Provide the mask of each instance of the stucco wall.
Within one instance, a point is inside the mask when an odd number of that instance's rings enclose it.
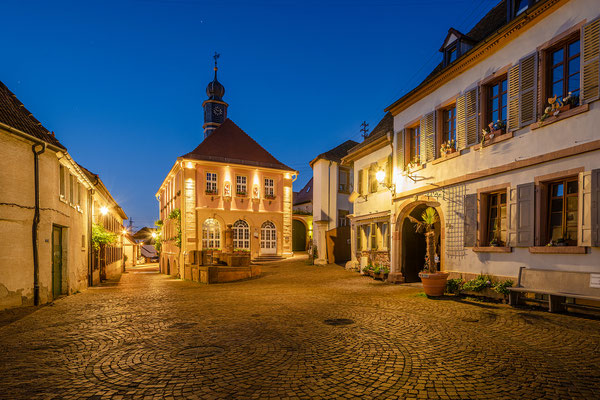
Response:
[[[33,303],[33,249],[31,239],[31,231],[34,212],[34,170],[31,143],[0,130],[0,204],[0,274],[0,308],[16,306]],[[53,151],[48,149],[40,157],[40,201],[41,213],[38,234],[40,297],[41,302],[52,301],[52,225],[58,225],[66,228],[63,237],[63,293],[68,294],[84,289],[87,285],[87,196],[83,199],[80,211],[59,198],[59,160]],[[83,190],[84,195],[88,192]]]

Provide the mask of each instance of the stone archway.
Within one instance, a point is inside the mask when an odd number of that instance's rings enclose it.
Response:
[[[292,223],[292,251],[305,251],[307,244],[307,227],[305,222],[300,219],[293,218]]]
[[[422,212],[428,207],[433,207],[438,214],[439,220],[436,226],[436,250],[440,258],[440,269],[444,271],[445,259],[445,224],[444,215],[439,202],[435,199],[422,197],[416,200],[407,200],[400,207],[396,219],[394,241],[393,240],[394,261],[390,275],[389,280],[399,282],[411,282],[420,281],[417,273],[421,271],[424,264],[424,238],[419,238],[419,235],[414,233],[414,225],[410,222],[409,215],[419,219]]]

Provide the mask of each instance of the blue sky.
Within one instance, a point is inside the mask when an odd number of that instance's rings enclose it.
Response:
[[[299,190],[313,175],[308,163],[312,158],[348,139],[360,140],[360,123],[365,119],[372,129],[384,114],[382,110],[421,81],[442,58],[438,50],[450,27],[466,32],[499,0],[311,1],[288,0],[230,1],[176,0],[84,1],[53,1],[1,0],[3,22],[0,27],[3,51],[0,78],[47,128],[53,131],[77,161],[99,175],[138,228],[157,220],[158,208],[154,195],[177,157],[194,149],[202,139],[203,112],[201,108],[207,83],[213,78],[213,52],[220,52],[219,79],[226,89],[224,100],[230,104],[229,117],[281,161],[301,172],[294,189]]]

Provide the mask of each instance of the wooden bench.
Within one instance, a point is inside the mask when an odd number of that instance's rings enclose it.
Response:
[[[522,293],[531,293],[548,295],[547,307],[550,312],[555,312],[566,311],[567,307],[592,308],[596,309],[598,308],[570,303],[566,303],[566,298],[581,299],[600,302],[600,288],[590,286],[591,273],[585,272],[576,272],[540,269],[525,267],[520,267],[517,286],[509,288],[509,303],[512,307],[518,305]]]

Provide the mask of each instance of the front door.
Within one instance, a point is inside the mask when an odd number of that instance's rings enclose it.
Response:
[[[261,230],[261,240],[260,244],[261,250],[261,254],[277,254],[276,233],[276,229],[273,223],[268,221],[262,225]]]
[[[53,298],[56,298],[62,294],[62,262],[63,256],[62,233],[62,228],[57,226],[53,226],[52,231],[52,252],[53,256],[52,259],[52,294]]]

